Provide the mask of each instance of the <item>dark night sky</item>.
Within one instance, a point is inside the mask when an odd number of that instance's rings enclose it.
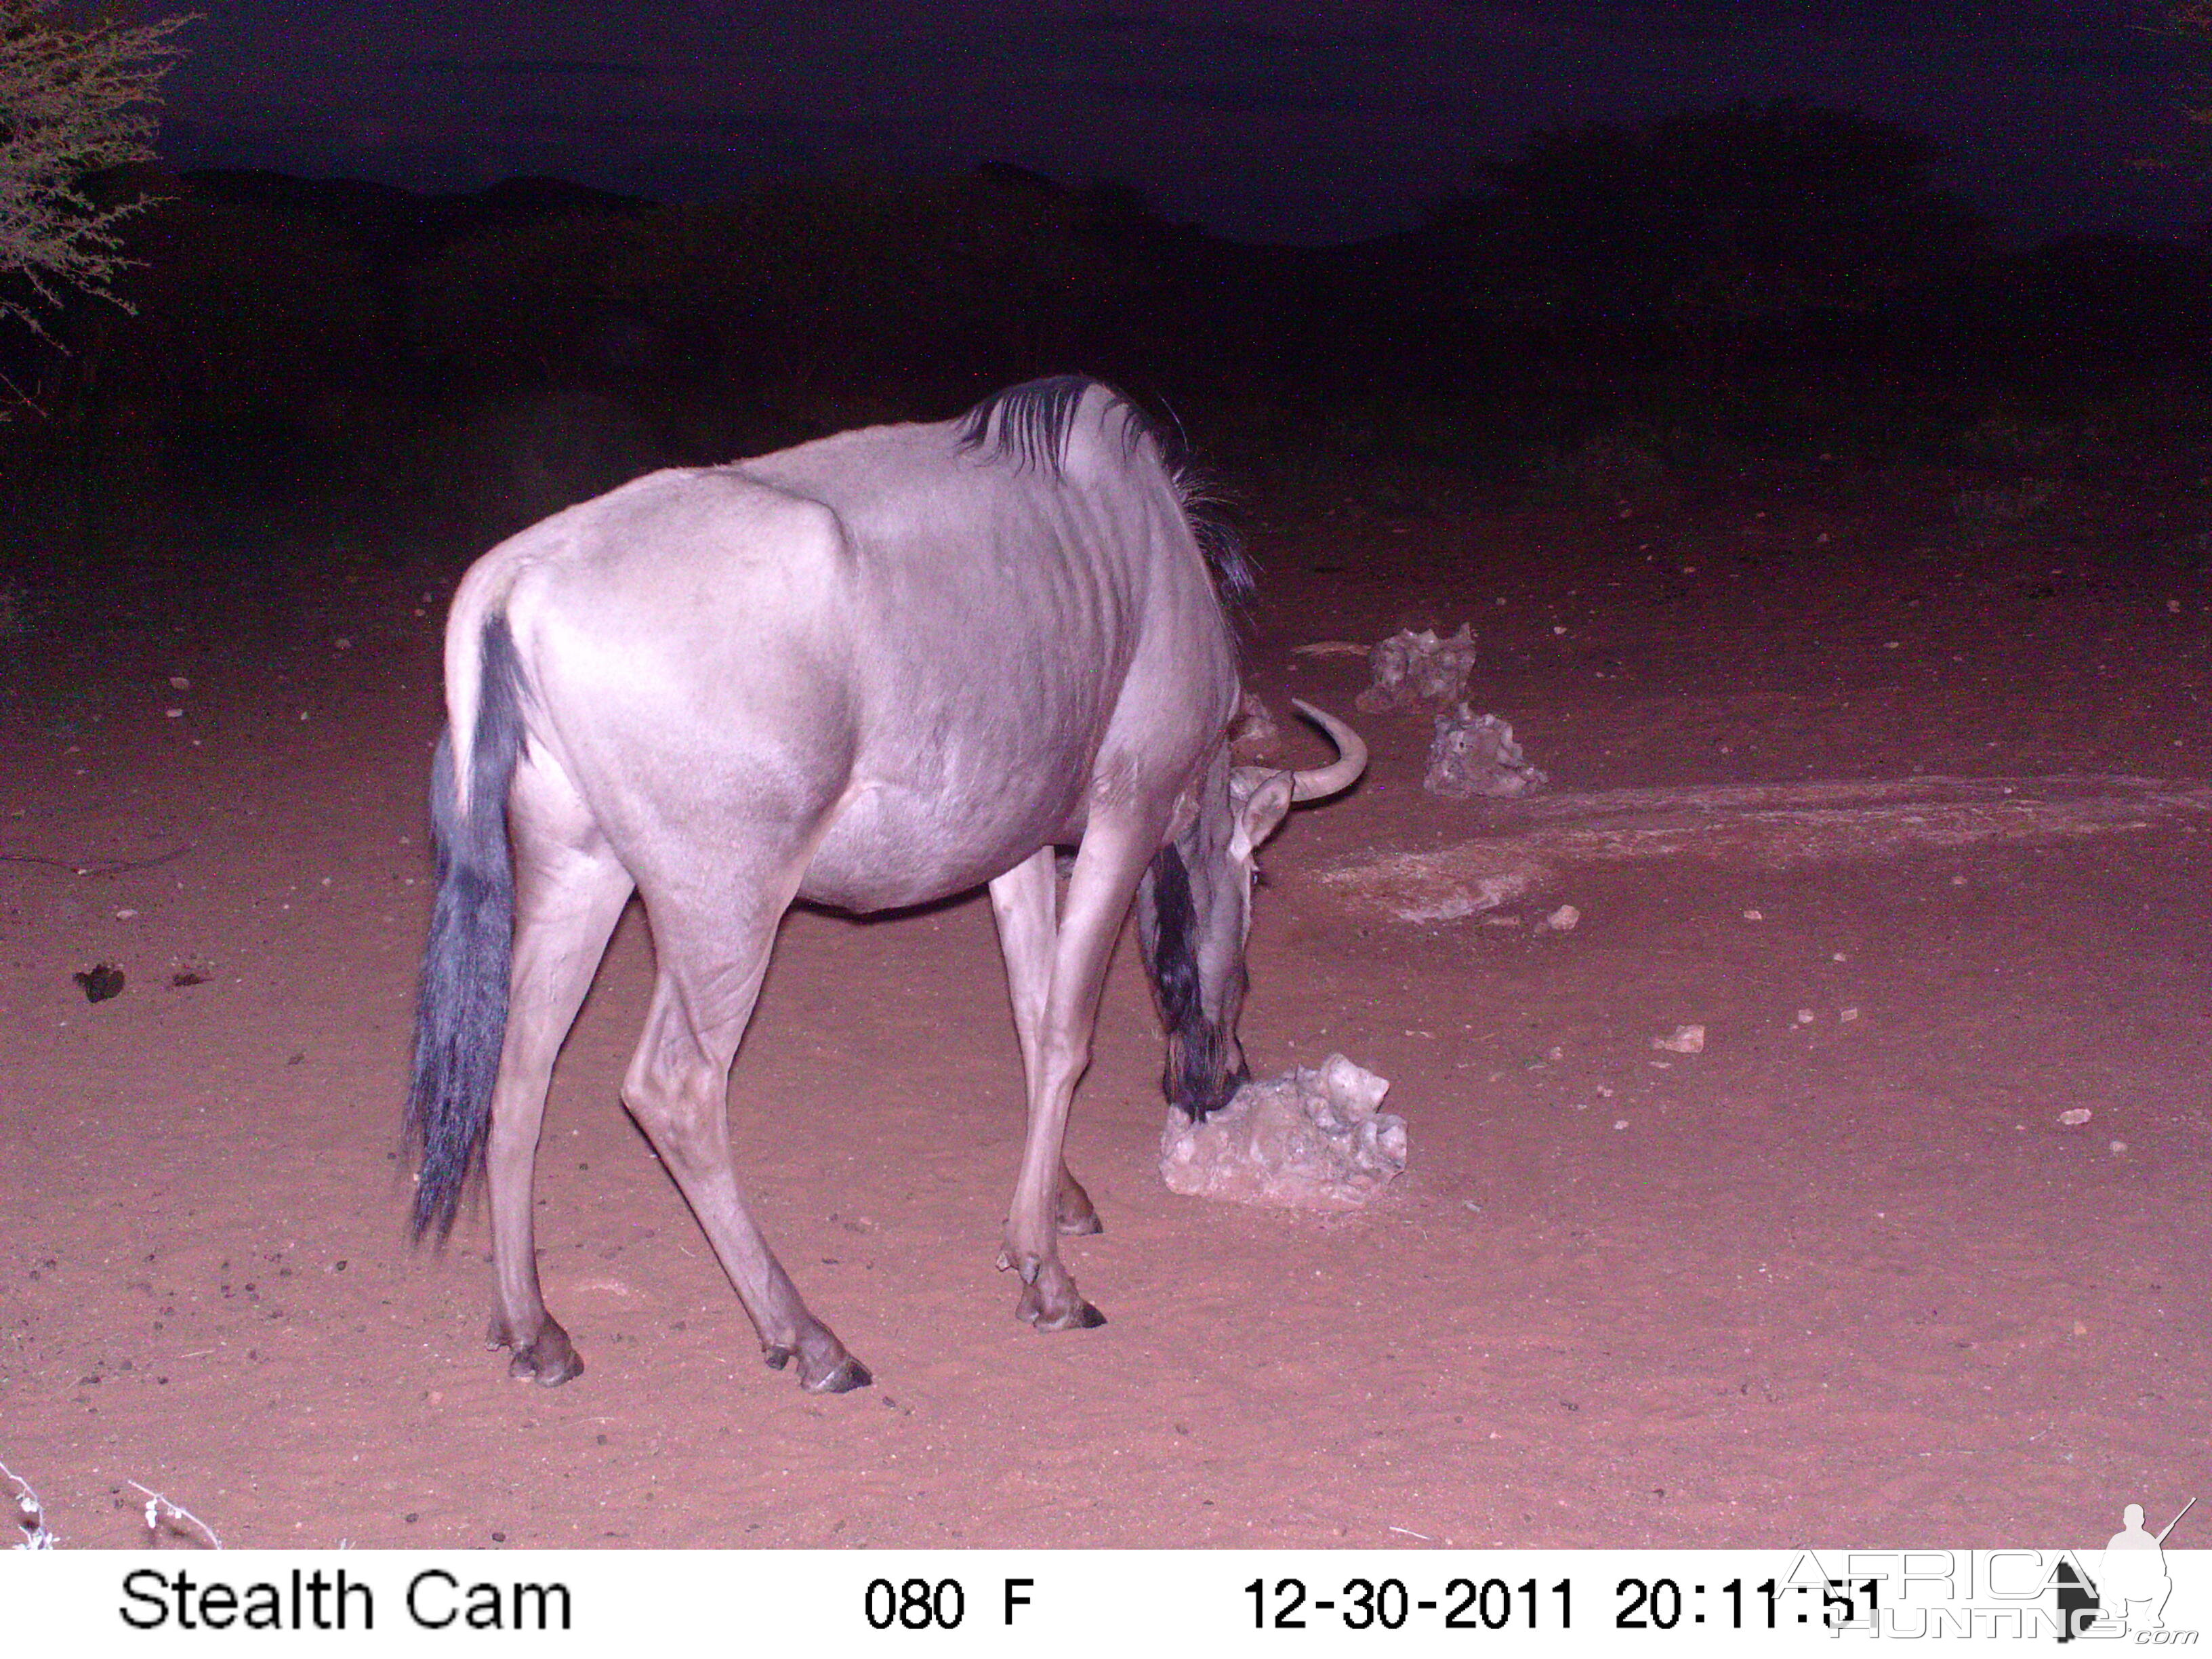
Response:
[[[1707,100],[1785,94],[1898,120],[1937,137],[1950,156],[1945,176],[2026,234],[2092,228],[2174,232],[2212,216],[2212,191],[2191,171],[2130,165],[2179,148],[2174,48],[2139,28],[2155,11],[2138,0],[1864,0],[1851,5],[1801,0],[1358,0],[1354,3],[1152,5],[869,0],[825,7],[674,0],[619,6],[545,0],[225,0],[190,31],[194,56],[172,77],[164,153],[175,166],[261,167],[457,190],[533,172],[668,199],[711,199],[764,171],[877,167],[927,173],[1008,160],[1073,182],[1101,176],[1133,183],[1166,212],[1232,236],[1328,240],[1392,229],[1540,125],[1647,114]]]

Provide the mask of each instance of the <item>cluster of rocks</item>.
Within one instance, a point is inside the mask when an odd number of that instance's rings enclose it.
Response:
[[[1197,1124],[1170,1110],[1160,1148],[1159,1167],[1170,1189],[1188,1195],[1323,1212],[1354,1210],[1374,1200],[1404,1170],[1408,1142],[1404,1119],[1379,1109],[1389,1083],[1339,1054],[1331,1054],[1320,1068],[1300,1067],[1243,1085],[1226,1106]]]

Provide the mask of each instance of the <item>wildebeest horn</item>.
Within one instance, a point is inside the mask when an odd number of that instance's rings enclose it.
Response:
[[[1339,758],[1325,767],[1293,773],[1292,800],[1301,802],[1324,799],[1346,789],[1364,773],[1369,753],[1366,744],[1350,726],[1322,710],[1295,697],[1291,703],[1299,714],[1325,732],[1338,748]]]

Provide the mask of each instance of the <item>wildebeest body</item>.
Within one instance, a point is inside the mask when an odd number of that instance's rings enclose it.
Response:
[[[1171,854],[1196,896],[1164,933],[1146,909],[1148,966],[1189,987],[1171,999],[1209,1103],[1242,1059],[1233,1039],[1253,850],[1297,794],[1350,781],[1353,753],[1319,787],[1286,774],[1231,774],[1224,736],[1239,698],[1231,638],[1182,486],[1142,417],[1103,387],[1061,380],[1001,393],[958,422],[871,428],[727,467],[659,472],[555,516],[493,550],[463,580],[447,626],[448,744],[436,784],[441,886],[426,964],[410,1120],[425,1147],[417,1229],[447,1228],[479,1145],[489,1169],[500,1299],[492,1340],[514,1348],[516,1373],[556,1383],[581,1368],[538,1289],[529,1191],[547,1077],[620,911],[635,888],[651,918],[659,977],[623,1097],[678,1178],[778,1365],[795,1356],[810,1389],[848,1389],[868,1376],[803,1304],[739,1200],[729,1165],[724,1089],[783,910],[797,897],[860,911],[913,904],[990,884],[1029,1085],[1030,1129],[1004,1256],[1024,1277],[1021,1315],[1045,1329],[1098,1322],[1058,1257],[1057,1232],[1096,1230],[1088,1198],[1060,1164],[1067,1100],[1084,1067],[1107,952],[1147,868]],[[511,836],[512,959],[505,1009],[492,982],[502,949],[501,813]],[[1064,901],[1056,902],[1054,848],[1079,845]],[[486,1085],[485,1032],[497,1030],[496,1086]]]

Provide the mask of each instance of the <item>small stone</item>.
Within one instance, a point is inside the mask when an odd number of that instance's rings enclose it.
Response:
[[[1703,1024],[1683,1024],[1676,1027],[1673,1032],[1664,1036],[1654,1036],[1650,1040],[1652,1048],[1679,1054],[1690,1054],[1701,1053],[1705,1042],[1706,1029]]]
[[[190,690],[191,684],[188,677],[181,675],[173,675],[169,678],[168,684],[172,689],[181,691]]]
[[[1796,1024],[1805,1025],[1814,1023],[1817,1019],[1817,1012],[1812,1009],[1802,1008],[1796,1011],[1795,1018]]]
[[[1745,921],[1753,922],[1762,922],[1765,919],[1761,911],[1755,908],[1742,911],[1742,916]]]
[[[119,995],[125,988],[125,977],[122,971],[102,962],[88,970],[75,973],[72,977],[84,993],[88,1002],[96,1004]]]
[[[2071,1127],[2079,1127],[2089,1121],[2094,1115],[2093,1109],[2087,1108],[2074,1108],[2058,1114],[2057,1121],[2060,1124]]]
[[[1840,1009],[1838,1016],[1839,1022],[1847,1024],[1857,1021],[1861,1016],[1861,1010],[1855,1006]]]

